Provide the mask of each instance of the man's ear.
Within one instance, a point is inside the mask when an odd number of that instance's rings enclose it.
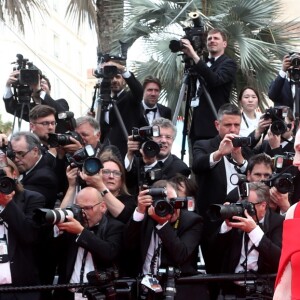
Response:
[[[218,132],[219,130],[220,125],[218,120],[215,120],[215,122],[214,120],[215,126],[217,130]]]
[[[246,175],[248,183],[250,180],[250,171],[248,170]]]

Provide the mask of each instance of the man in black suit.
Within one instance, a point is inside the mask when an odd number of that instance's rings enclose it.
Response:
[[[132,132],[132,127],[141,127],[147,125],[147,124],[144,118],[141,103],[143,96],[143,88],[140,82],[135,77],[133,73],[126,70],[126,67],[114,61],[110,61],[103,64],[103,67],[108,66],[117,66],[118,74],[111,79],[111,97],[114,101],[120,113],[121,118],[128,135]],[[101,142],[105,143],[105,141],[109,139],[109,143],[118,147],[123,158],[124,158],[127,150],[127,136],[125,137],[121,129],[121,125],[113,108],[112,105],[108,105],[106,108],[102,107],[100,120],[101,134]],[[126,84],[129,88],[129,91],[126,90]]]
[[[159,153],[153,157],[147,157],[143,151],[141,156],[135,154],[140,152],[141,142],[137,141],[134,141],[132,136],[129,137],[128,142],[128,151],[124,161],[128,176],[126,177],[127,187],[131,189],[133,193],[138,192],[138,176],[141,171],[138,166],[143,169],[143,173],[148,171],[148,176],[150,170],[159,169],[161,170],[159,178],[155,178],[154,181],[158,179],[169,179],[179,173],[188,177],[191,172],[188,166],[174,154],[171,154],[173,143],[176,137],[177,129],[170,120],[163,118],[158,118],[153,121],[152,126],[158,126],[160,135],[151,137],[153,141],[160,145]]]
[[[235,62],[224,54],[227,44],[227,38],[225,33],[218,29],[213,29],[208,32],[207,39],[207,46],[210,61],[206,62],[201,60],[195,49],[193,47],[188,39],[182,39],[183,51],[186,55],[192,59],[195,64],[193,68],[194,70],[201,79],[197,94],[197,100],[191,102],[191,106],[194,107],[190,132],[190,136],[192,144],[199,139],[208,139],[216,136],[217,132],[214,126],[215,117],[208,101],[201,88],[201,84],[205,85],[214,105],[216,111],[225,103],[229,103],[230,94],[233,82],[234,82],[237,67]]]
[[[223,104],[218,112],[218,120],[215,121],[216,130],[220,133],[215,137],[208,140],[199,140],[195,142],[193,149],[193,164],[192,169],[196,176],[196,180],[199,187],[196,204],[196,208],[199,214],[205,218],[204,227],[202,248],[207,272],[212,273],[217,272],[218,265],[210,245],[209,240],[212,233],[216,230],[218,223],[212,223],[207,215],[207,210],[211,204],[220,204],[224,203],[226,196],[235,186],[230,181],[231,175],[238,172],[245,173],[247,165],[245,150],[240,147],[234,147],[232,143],[233,138],[238,137],[241,120],[241,111],[234,104]]]
[[[22,106],[22,103],[19,103],[17,98],[12,92],[11,88],[17,84],[20,71],[16,70],[11,73],[7,81],[3,98],[7,112],[15,116],[29,122],[29,113],[32,108],[37,105],[40,104],[48,105],[54,108],[57,113],[64,112],[69,110],[69,106],[67,100],[63,99],[54,100],[50,95],[51,89],[51,85],[49,79],[44,75],[42,75],[40,71],[39,82],[30,86],[29,88],[32,93],[30,98],[29,96],[29,106]],[[56,117],[58,125],[56,128],[57,132],[64,132],[67,130],[64,121],[57,118],[57,115]],[[25,109],[22,111],[22,107]]]
[[[28,132],[16,132],[11,137],[11,149],[14,155],[13,160],[19,170],[20,176],[19,180],[24,186],[27,189],[38,192],[45,196],[46,200],[45,208],[53,208],[57,198],[57,179],[53,169],[49,165],[45,155],[42,155],[40,148],[41,143],[39,139],[35,134]]]
[[[76,203],[82,210],[83,219],[81,222],[72,217],[67,216],[68,222],[60,223],[56,226],[64,233],[57,238],[59,249],[59,261],[58,272],[59,276],[58,281],[59,284],[66,283],[82,283],[88,281],[86,275],[91,271],[95,270],[103,272],[112,267],[117,263],[122,247],[122,239],[124,224],[106,215],[106,206],[100,193],[94,188],[90,187],[86,187],[77,194]],[[68,290],[56,290],[53,299],[57,300],[64,299],[62,300],[74,299],[76,293]]]
[[[193,212],[188,211],[184,209],[176,209],[166,212],[166,214],[160,214],[159,206],[154,205],[158,198],[150,196],[150,190],[147,189],[140,192],[138,198],[138,205],[134,213],[125,230],[125,235],[124,242],[127,250],[131,253],[139,253],[133,264],[132,268],[135,272],[132,277],[143,273],[144,277],[142,284],[147,285],[145,281],[148,275],[156,277],[159,269],[164,268],[173,267],[181,271],[181,276],[197,275],[197,267],[196,267],[198,247],[201,239],[202,225],[202,218]],[[196,285],[176,285],[177,291],[175,299],[208,299],[208,295],[205,286],[198,283]],[[174,186],[165,180],[159,180],[151,188],[159,188],[163,190],[165,194],[160,196],[159,199],[169,202],[171,198],[176,198],[177,196]],[[150,288],[148,292],[155,298],[146,298],[149,299],[162,299],[162,293],[153,294]],[[163,280],[159,282],[164,287]]]
[[[295,105],[294,101],[295,101],[296,88],[299,86],[290,76],[294,69],[294,67],[292,67],[290,55],[285,55],[283,59],[282,65],[282,69],[280,70],[278,75],[274,81],[270,85],[268,93],[268,97],[274,102],[274,106],[281,106],[279,105],[289,106],[295,114]]]
[[[0,274],[1,280],[1,285],[16,286],[28,286],[40,284],[35,254],[35,245],[38,239],[39,226],[33,221],[33,217],[35,210],[44,206],[45,198],[40,194],[36,192],[23,189],[22,185],[18,183],[11,185],[15,188],[11,193],[3,192],[1,183],[0,196],[0,226],[1,252]],[[40,292],[16,292],[2,293],[0,298],[4,300],[11,300],[15,299],[22,300],[40,300]],[[18,171],[15,165],[8,159],[7,164],[3,165],[3,159],[0,170],[6,172],[0,177],[2,180],[6,176],[12,180],[16,178]]]
[[[219,249],[223,260],[221,271],[225,273],[256,272],[259,274],[268,274],[277,272],[280,257],[282,242],[282,232],[284,217],[272,211],[268,206],[270,199],[269,189],[264,183],[258,182],[253,182],[249,184],[249,193],[248,200],[253,208],[244,210],[244,216],[233,216],[232,219],[226,219],[222,224],[218,231],[215,242],[215,247]],[[245,297],[247,282],[242,282],[232,283],[223,283],[223,291],[224,295],[234,295],[238,297]]]
[[[144,90],[142,103],[144,110],[145,118],[148,124],[151,125],[155,119],[162,117],[171,120],[171,109],[159,103],[158,102],[159,97],[162,87],[161,83],[159,79],[152,76],[147,76],[149,77],[146,77],[143,83],[143,90]]]

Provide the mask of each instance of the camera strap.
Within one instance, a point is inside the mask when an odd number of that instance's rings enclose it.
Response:
[[[88,252],[88,250],[84,249],[83,257],[82,259],[82,263],[80,271],[80,283],[83,283],[84,272],[86,261],[87,256]]]
[[[150,271],[153,276],[155,272],[155,266],[156,268],[156,272],[158,269],[158,261],[160,254],[160,253],[162,246],[162,242],[159,238],[158,243],[158,244],[154,251],[151,261],[150,266]],[[158,237],[158,236],[155,232],[154,235],[154,242],[156,245],[156,240]]]
[[[243,112],[242,113],[242,117],[244,121],[247,128],[249,128],[249,125],[247,121]]]

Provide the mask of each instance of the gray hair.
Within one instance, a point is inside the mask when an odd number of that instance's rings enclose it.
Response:
[[[257,196],[257,202],[261,203],[262,202],[266,201],[268,205],[270,201],[270,194],[269,187],[265,184],[262,182],[250,182],[249,185],[249,191],[255,191]]]
[[[100,132],[100,125],[98,121],[94,118],[90,116],[83,116],[76,119],[76,127],[78,127],[83,124],[87,123],[91,125],[92,128],[94,128],[95,134],[99,132]]]
[[[154,125],[161,127],[159,128],[171,128],[174,134],[174,140],[175,138],[177,133],[177,129],[172,122],[168,119],[160,117],[160,118],[155,119],[152,123],[152,127]]]
[[[28,150],[31,150],[35,148],[36,146],[38,149],[39,153],[41,153],[40,146],[41,146],[41,142],[39,138],[36,134],[26,131],[19,131],[21,132],[17,132],[12,135],[10,140],[13,141],[18,141],[22,139],[22,137],[24,137],[28,146]]]

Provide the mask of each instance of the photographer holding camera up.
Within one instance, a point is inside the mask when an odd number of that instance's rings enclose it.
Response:
[[[197,76],[202,77],[204,81],[200,84],[205,84],[217,112],[222,104],[228,103],[233,82],[234,82],[237,67],[235,62],[230,58],[224,54],[227,46],[227,37],[225,33],[218,29],[211,29],[207,34],[207,48],[209,55],[207,61],[200,59],[199,54],[188,39],[182,39],[182,52],[192,59],[194,62],[193,70],[197,72]],[[190,137],[193,145],[196,140],[203,139],[208,139],[214,137],[217,133],[214,124],[215,117],[206,98],[200,85],[198,89],[196,101],[192,101],[191,106],[194,107],[190,132]]]
[[[244,215],[234,215],[229,219],[224,220],[215,237],[213,245],[218,249],[223,260],[221,273],[241,273],[254,272],[260,274],[268,274],[275,273],[278,267],[282,243],[282,229],[284,217],[274,212],[268,207],[270,200],[269,188],[264,183],[258,182],[253,182],[249,184],[249,195],[246,201],[251,205],[251,210],[244,209]],[[243,298],[247,296],[247,288],[250,284],[245,277],[245,281],[237,282],[227,282],[222,285],[222,289],[223,295],[230,295]],[[272,288],[274,283],[268,283],[267,287]],[[256,290],[251,290],[251,294],[256,292]]]
[[[202,225],[202,218],[193,212],[183,209],[179,209],[171,205],[172,199],[178,197],[174,186],[166,180],[159,180],[150,188],[140,192],[138,198],[138,205],[132,217],[125,230],[125,238],[124,238],[126,249],[130,253],[137,253],[138,257],[132,263],[132,277],[143,273],[142,286],[143,299],[164,299],[162,293],[164,286],[165,278],[158,278],[160,268],[165,269],[169,267],[173,267],[180,270],[180,276],[187,276],[197,274],[197,250],[201,239]],[[176,285],[176,299],[209,299],[206,287],[198,283],[197,285]]]
[[[299,88],[300,68],[299,70],[300,62],[300,53],[290,53],[289,55],[285,55],[282,62],[282,68],[279,73],[275,80],[270,85],[268,93],[268,97],[273,101],[276,106],[280,105],[284,105],[290,107],[297,118],[299,116],[299,109],[297,112],[296,107],[295,99],[296,93],[296,89]]]
[[[6,110],[9,113],[27,121],[29,121],[29,111],[35,106],[39,104],[44,104],[53,107],[57,113],[63,112],[69,110],[68,102],[64,99],[53,100],[50,95],[51,89],[51,85],[49,80],[46,76],[42,74],[40,70],[33,66],[28,66],[27,59],[23,59],[23,55],[18,55],[17,68],[10,74],[5,87],[3,99],[5,104]],[[58,125],[57,128],[57,132],[65,132],[66,130],[64,122],[58,119],[57,120]],[[32,71],[36,71],[36,73],[28,73],[28,75],[24,76],[24,82],[20,82],[20,72]],[[28,104],[28,106],[23,106],[23,103]],[[16,89],[13,93],[12,88]],[[37,78],[32,78],[36,76],[37,74]]]
[[[120,222],[106,215],[106,206],[100,193],[94,188],[90,187],[86,187],[77,194],[76,203],[80,210],[79,220],[70,216],[66,216],[67,222],[58,223],[57,226],[63,233],[58,237],[59,255],[59,262],[58,271],[59,275],[58,284],[69,283],[79,283],[88,282],[87,275],[90,271],[106,272],[107,269],[113,267],[118,260],[122,247],[123,224]],[[53,300],[83,299],[82,292],[58,289],[54,293]]]

